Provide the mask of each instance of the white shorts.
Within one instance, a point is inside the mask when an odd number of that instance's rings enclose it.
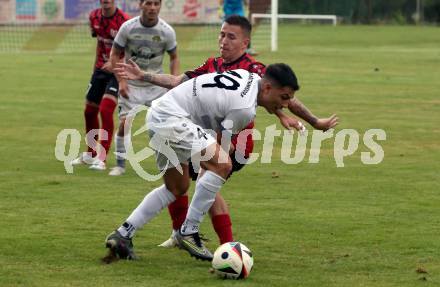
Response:
[[[170,117],[165,121],[156,116],[154,111],[150,108],[147,114],[147,125],[150,136],[150,146],[155,150],[156,158],[156,162],[159,170],[163,170],[179,166],[181,162],[186,165],[193,155],[198,154],[209,146],[217,142],[215,138],[201,127],[193,123],[190,119],[174,117]]]
[[[154,86],[141,87],[128,84],[128,99],[121,96],[118,97],[119,114],[119,118],[127,116],[130,111],[139,105],[151,106],[151,102],[156,99],[160,97],[169,90],[158,86]]]

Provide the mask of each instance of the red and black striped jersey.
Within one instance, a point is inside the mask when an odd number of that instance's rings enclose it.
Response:
[[[113,16],[109,17],[102,16],[102,8],[92,10],[89,15],[89,20],[91,31],[92,36],[97,38],[96,56],[95,63],[95,69],[100,69],[109,58],[114,39],[118,31],[121,26],[126,20],[130,19],[130,16],[121,10],[117,8]]]
[[[255,73],[262,77],[265,71],[265,65],[257,61],[252,57],[246,53],[234,61],[229,63],[224,62],[223,58],[219,57],[215,58],[209,58],[200,66],[194,70],[184,72],[189,78],[193,78],[203,74],[216,72],[223,73],[221,72],[237,69],[243,69],[248,71],[252,73]]]
[[[216,72],[220,73],[236,69],[243,69],[248,71],[252,73],[255,73],[262,77],[265,71],[265,65],[257,61],[252,57],[246,53],[234,61],[229,63],[224,62],[223,58],[219,57],[215,58],[209,58],[200,66],[194,70],[184,72],[187,77],[192,78],[205,74]],[[238,151],[244,153],[246,159],[253,150],[253,141],[252,134],[249,134],[246,139],[246,143],[237,143],[237,137],[233,137],[231,141]],[[254,122],[250,122],[246,129],[254,129]]]

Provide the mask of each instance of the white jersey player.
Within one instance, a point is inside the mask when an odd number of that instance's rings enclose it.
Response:
[[[170,68],[171,74],[176,75],[179,73],[179,60],[177,54],[177,48],[176,35],[174,29],[162,19],[158,17],[161,6],[161,0],[140,0],[139,4],[141,11],[140,15],[129,20],[122,25],[115,38],[111,54],[111,60],[114,68],[121,57],[125,53],[125,60],[131,59],[143,69],[155,73],[163,73],[162,63],[165,53],[168,53],[170,57]],[[125,132],[124,130],[125,120],[130,110],[134,109],[137,105],[145,105],[149,106],[153,100],[163,95],[167,90],[163,88],[141,81],[132,80],[128,81],[118,77],[120,96],[118,100],[120,124],[116,138],[117,166],[110,171],[109,175],[122,175],[125,171],[125,161],[124,156],[125,152],[124,139]]]
[[[222,149],[217,140],[208,133],[207,128],[219,133],[225,128],[236,134],[255,118],[257,105],[262,106],[270,113],[275,113],[279,110],[287,107],[295,92],[299,88],[295,74],[287,64],[275,64],[267,67],[264,77],[241,70],[203,75],[188,81],[168,92],[162,97],[154,101],[147,114],[147,124],[151,136],[150,144],[155,148],[158,166],[165,171],[163,176],[164,184],[150,192],[119,228],[107,237],[106,246],[115,257],[130,259],[136,258],[133,248],[132,239],[135,231],[147,223],[179,196],[187,192],[189,187],[188,166],[187,162],[194,154],[202,155],[200,176],[196,183],[195,192],[184,223],[176,236],[180,246],[188,251],[191,255],[203,260],[212,260],[212,254],[202,243],[198,232],[200,223],[214,201],[215,197],[226,180],[232,167],[228,152]]]
[[[176,37],[174,29],[163,20],[159,18],[157,24],[151,27],[145,27],[141,22],[140,15],[123,24],[118,32],[114,41],[114,46],[120,50],[124,50],[125,54],[125,60],[131,59],[141,68],[152,73],[163,73],[163,69],[162,65],[165,52],[172,53],[176,50],[177,46]],[[119,102],[120,108],[120,116],[126,116],[131,109],[137,104],[141,104],[150,106],[152,101],[164,94],[167,90],[144,81],[128,80],[129,92],[128,98],[122,97]]]
[[[162,97],[154,101],[147,117],[148,127],[152,135],[159,133],[164,140],[169,141],[169,146],[174,146],[179,162],[186,162],[193,154],[197,154],[211,144],[216,143],[216,135],[223,131],[224,136],[230,139],[232,135],[242,131],[254,118],[256,114],[258,87],[258,83],[261,78],[256,74],[241,69],[222,73],[206,74],[185,82],[167,93]],[[168,155],[159,153],[157,161],[159,169],[163,170],[168,166],[175,166],[176,162],[169,162]],[[198,161],[193,159],[193,163]]]

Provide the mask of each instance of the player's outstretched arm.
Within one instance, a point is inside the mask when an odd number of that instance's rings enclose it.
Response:
[[[116,64],[116,68],[114,70],[118,76],[124,79],[129,80],[136,80],[145,81],[153,84],[159,86],[170,89],[175,87],[187,79],[187,77],[183,74],[176,76],[168,74],[155,74],[143,71],[139,67],[134,61],[130,60],[129,59],[128,63],[123,63],[121,62]]]
[[[339,120],[337,116],[333,114],[333,115],[328,118],[319,118],[314,115],[298,98],[293,98],[289,103],[288,107],[291,112],[297,116],[305,120],[316,129],[325,131],[334,127],[337,125]]]
[[[118,78],[120,78],[128,80],[142,80],[143,75],[143,71],[140,68],[133,60],[129,59],[128,63],[120,62],[116,63],[116,67],[113,69]]]
[[[316,130],[317,129],[325,131],[334,127],[339,123],[339,118],[334,114],[327,118],[318,118],[314,126]]]
[[[300,134],[304,133],[306,129],[302,122],[298,120],[283,113],[281,109],[280,109],[275,112],[275,113],[279,119],[283,127],[289,130],[296,129]]]

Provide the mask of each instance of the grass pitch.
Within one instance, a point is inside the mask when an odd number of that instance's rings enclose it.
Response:
[[[0,54],[0,76],[2,84],[0,112],[1,131],[0,192],[0,286],[280,286],[440,286],[440,198],[439,194],[440,148],[440,80],[440,35],[437,27],[325,26],[281,26],[279,52],[270,53],[263,50],[258,59],[264,63],[285,62],[293,66],[302,87],[297,95],[314,113],[322,117],[337,113],[341,122],[335,131],[354,128],[360,135],[359,149],[344,160],[345,167],[337,169],[334,157],[334,137],[322,145],[319,164],[307,163],[310,152],[310,134],[305,160],[297,165],[286,165],[280,161],[281,139],[275,139],[272,164],[253,164],[234,175],[221,191],[230,205],[235,238],[248,246],[255,255],[254,269],[247,280],[236,282],[220,280],[208,273],[209,263],[196,261],[181,250],[166,250],[155,247],[170,235],[170,221],[166,211],[137,233],[134,242],[141,261],[102,265],[98,259],[105,254],[103,238],[123,221],[149,191],[161,182],[144,182],[130,168],[125,176],[116,178],[77,167],[72,174],[66,174],[62,163],[56,160],[54,154],[56,136],[64,128],[76,128],[83,134],[83,112],[84,94],[92,71],[93,49],[86,53],[67,54],[46,52]],[[387,141],[378,141],[386,154],[379,165],[363,165],[360,153],[371,151],[363,144],[362,135],[371,128],[385,129]],[[192,52],[190,38],[186,35],[180,38],[182,71],[196,67],[216,51]],[[212,241],[207,245],[214,250],[218,244],[208,218],[201,227]],[[275,119],[260,111],[257,117],[257,127],[262,131]],[[140,136],[134,140],[137,147],[141,148],[145,138]],[[144,163],[150,171],[154,171],[153,160]],[[256,152],[261,152],[261,142],[257,142]],[[109,165],[115,161],[111,155]]]

